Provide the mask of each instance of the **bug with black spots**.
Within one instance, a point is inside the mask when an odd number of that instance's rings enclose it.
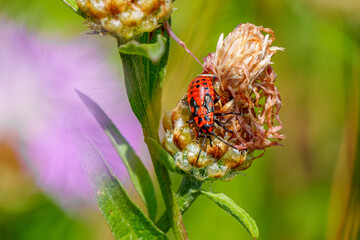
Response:
[[[212,145],[212,141],[211,136],[213,136],[227,145],[235,149],[239,150],[238,148],[226,142],[214,133],[214,123],[215,123],[224,128],[227,132],[234,133],[225,127],[221,122],[217,120],[216,116],[222,116],[232,114],[239,115],[243,114],[233,112],[227,113],[214,113],[214,106],[215,100],[218,100],[218,95],[214,89],[213,84],[214,79],[216,78],[215,75],[205,74],[201,74],[194,78],[189,85],[187,93],[187,98],[189,107],[193,118],[187,123],[191,124],[195,123],[199,127],[200,131],[198,131],[198,137],[199,139],[203,133],[204,135],[202,144],[199,153],[197,157],[196,162],[197,163],[201,153],[203,147],[205,143],[206,138],[209,138],[211,147]]]

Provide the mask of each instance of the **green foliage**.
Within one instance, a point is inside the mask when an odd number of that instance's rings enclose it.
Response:
[[[75,240],[84,239],[91,240],[96,239],[96,230],[85,224],[78,219],[69,216],[55,203],[51,199],[39,192],[29,195],[23,195],[23,204],[20,205],[21,207],[14,209],[0,209],[0,239],[7,240],[46,240],[50,239],[55,240]],[[14,202],[19,201],[17,198]]]
[[[77,93],[83,102],[94,116],[106,133],[116,149],[127,169],[133,183],[140,196],[144,202],[147,208],[150,219],[154,220],[156,215],[157,205],[154,187],[149,174],[147,170],[135,152],[111,120],[96,102],[94,102],[91,98],[77,90]]]
[[[136,205],[130,199],[124,188],[116,177],[112,173],[100,155],[93,146],[83,144],[82,147],[86,154],[82,156],[84,167],[89,178],[91,185],[96,196],[99,208],[106,219],[115,238],[116,239],[167,239],[166,235],[159,230],[154,225]]]
[[[199,196],[200,192],[199,190],[201,189],[203,182],[199,181],[195,178],[191,176],[185,176],[183,178],[179,188],[176,194],[176,200],[179,206],[180,210],[182,214],[186,211],[197,198]],[[166,213],[164,213],[161,217],[156,223],[156,227],[157,225],[160,230],[167,232],[171,226],[170,223],[169,219]]]
[[[154,44],[157,40],[153,36],[163,34],[166,40],[164,53],[158,61],[154,62],[150,59],[144,56],[139,55],[137,50],[125,54],[120,51],[123,67],[128,98],[133,111],[141,124],[144,132],[145,137],[149,137],[159,143],[158,132],[159,128],[161,109],[162,88],[168,59],[169,49],[169,35],[160,29],[157,29],[150,33],[145,33],[140,37],[136,39],[140,44]],[[151,156],[155,171],[165,204],[170,222],[173,228],[174,234],[176,239],[186,239],[187,235],[183,224],[181,212],[177,204],[174,193],[171,188],[171,180],[168,171],[158,158],[156,151],[150,150]],[[119,48],[124,43],[122,39],[118,39]]]
[[[168,169],[173,172],[179,172],[179,170],[176,166],[174,162],[174,160],[168,152],[156,141],[153,138],[149,137],[145,137],[145,141],[147,144],[149,148],[149,150],[152,156],[157,159]]]
[[[76,12],[78,12],[79,8],[77,5],[75,0],[64,0],[62,1]]]
[[[80,9],[76,3],[76,1],[74,0],[61,0],[67,5],[74,11],[79,15],[83,17],[85,17],[85,13],[82,11]]]
[[[119,52],[125,54],[132,54],[139,55],[145,57],[149,59],[154,63],[156,63],[161,57],[164,53],[165,52],[165,48],[166,38],[158,33],[157,37],[157,41],[155,43],[147,44],[140,44],[137,40],[133,40],[124,44],[119,47]]]
[[[246,229],[251,235],[254,239],[258,238],[259,234],[259,231],[255,222],[243,209],[236,205],[234,201],[225,195],[221,193],[214,193],[202,190],[201,189],[200,193],[208,197],[215,202],[215,203],[226,211],[239,221]]]
[[[126,86],[128,98],[133,111],[141,124],[145,133],[156,140],[158,140],[158,133],[161,109],[162,84],[164,80],[168,57],[169,51],[169,36],[164,32],[165,36],[161,36],[156,38],[151,36],[162,35],[162,29],[158,29],[151,33],[145,33],[136,40],[140,43],[136,49],[133,44],[132,47],[123,47],[124,42],[120,39],[118,39],[119,50],[123,65]],[[139,55],[139,52],[144,51],[144,45],[149,44],[151,46],[145,48],[151,49],[151,54],[143,54]],[[164,52],[157,62],[154,62],[146,56],[161,56],[160,52]],[[160,46],[164,44],[165,46],[165,50]],[[122,52],[126,49],[126,53]]]
[[[120,52],[124,72],[126,88],[130,104],[134,113],[141,124],[145,137],[150,137],[159,142],[158,132],[160,123],[161,107],[162,87],[165,75],[169,52],[169,35],[160,29],[157,29],[150,33],[145,33],[136,40],[141,44],[154,44],[157,40],[152,36],[164,35],[165,43],[165,52],[157,62],[154,62],[150,59],[144,56],[138,55],[137,49],[127,53]],[[176,239],[186,239],[187,235],[183,224],[181,212],[177,204],[174,193],[171,188],[171,180],[167,168],[159,162],[159,159],[151,154],[152,161],[168,214],[174,233]],[[125,40],[118,38],[118,45],[120,49],[122,44],[126,44]],[[150,153],[157,153],[151,150]],[[162,50],[158,47],[158,51]]]

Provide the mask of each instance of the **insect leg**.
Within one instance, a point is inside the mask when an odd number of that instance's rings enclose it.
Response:
[[[214,103],[217,103],[220,99],[220,95],[215,91],[217,90],[213,89],[216,96],[215,95]]]
[[[214,113],[214,116],[223,116],[232,114],[242,116],[245,114],[239,113],[231,112],[229,113]]]
[[[208,136],[210,141],[210,145],[212,148],[212,140],[211,135]]]
[[[214,122],[218,124],[220,126],[224,128],[224,129],[230,133],[234,133],[234,132],[226,128],[222,123],[215,119],[214,118]]]
[[[229,146],[237,150],[239,150],[239,149],[232,145],[226,142],[222,139],[216,135],[212,132],[213,133],[209,133],[214,136],[219,140]]]
[[[190,124],[194,123],[194,119],[190,119],[192,120],[186,121],[186,123]]]
[[[206,139],[207,138],[207,134],[205,134],[204,137],[204,139],[199,152],[198,156],[196,160],[196,163],[194,164],[197,164],[199,158],[203,147]]]

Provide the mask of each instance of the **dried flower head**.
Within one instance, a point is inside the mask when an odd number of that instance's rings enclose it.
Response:
[[[150,32],[157,28],[159,24],[168,19],[172,9],[172,4],[171,0],[135,0],[131,1],[127,0],[76,0],[77,5],[87,18],[86,23],[91,29],[108,32],[117,36],[127,39],[131,38],[144,32]]]
[[[228,143],[238,148],[238,150],[232,148],[215,138],[211,147],[207,141],[197,163],[196,161],[202,142],[196,137],[198,130],[197,126],[191,126],[187,123],[192,117],[185,95],[176,108],[164,117],[163,123],[166,133],[162,144],[168,152],[174,156],[176,164],[183,172],[192,174],[200,180],[209,179],[220,179],[227,180],[232,178],[236,173],[249,167],[254,159],[254,150],[263,150],[270,146],[279,145],[278,141],[286,138],[278,132],[283,127],[278,114],[281,107],[281,100],[280,95],[274,83],[277,76],[271,66],[271,57],[279,50],[284,50],[282,48],[271,46],[276,37],[271,29],[260,27],[248,23],[239,25],[224,39],[222,34],[218,42],[216,50],[204,58],[204,69],[203,74],[210,74],[215,75],[214,88],[219,95],[220,99],[215,105],[214,112],[219,113],[237,112],[243,115],[226,115],[218,118],[219,122],[226,127],[228,131],[216,124],[214,126],[214,133]]]

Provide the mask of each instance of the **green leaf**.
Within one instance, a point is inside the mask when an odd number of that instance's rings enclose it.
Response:
[[[198,180],[195,178],[191,176],[184,176],[175,197],[178,205],[182,214],[186,212],[186,211],[192,204],[197,198],[200,194],[200,190],[203,183],[203,182]],[[156,223],[157,227],[164,232],[168,232],[171,226],[168,215],[165,212]]]
[[[135,40],[133,40],[124,44],[119,47],[119,51],[120,53],[129,54],[139,55],[151,59],[152,62],[157,62],[165,52],[165,46],[166,38],[160,34],[158,34],[157,37],[157,41],[154,43],[150,43],[142,44]]]
[[[80,11],[79,10],[79,9],[78,5],[77,5],[75,0],[64,0],[62,1],[76,12]]]
[[[246,229],[251,235],[254,239],[258,238],[259,234],[259,231],[255,222],[243,209],[236,205],[234,201],[225,195],[221,193],[214,193],[201,190],[200,193],[208,197],[215,202],[215,203],[226,211],[238,220]]]
[[[164,53],[157,62],[153,62],[148,58],[142,55],[137,55],[125,53],[119,51],[122,61],[124,72],[126,88],[130,104],[134,113],[141,124],[145,133],[156,140],[158,140],[158,132],[160,120],[161,110],[162,84],[165,76],[165,74],[169,52],[169,35],[165,32],[164,34],[161,29],[157,29],[151,33],[145,33],[140,37],[136,39],[141,45],[149,45],[156,44],[157,40],[156,38],[150,36],[157,36],[163,34],[160,38],[164,41],[165,48]],[[121,39],[118,40],[119,49],[123,43]]]
[[[87,174],[94,192],[96,196],[99,208],[106,220],[116,240],[133,239],[159,239],[164,240],[168,239],[165,234],[155,227],[154,225],[138,207],[131,200],[123,187],[119,181],[113,174],[102,157],[95,148],[95,147],[87,142],[85,143],[77,143],[77,147],[82,154],[81,157],[84,168]]]
[[[162,146],[156,141],[152,138],[150,137],[145,137],[145,141],[148,146],[150,152],[152,156],[158,160],[168,169],[173,172],[178,172],[178,168],[176,166],[174,160]]]
[[[76,1],[74,0],[61,0],[67,5],[75,12],[79,15],[83,17],[84,18],[86,18],[87,14],[86,16],[86,13],[81,10],[76,3]]]
[[[99,123],[104,130],[115,147],[126,167],[133,183],[140,196],[143,200],[147,208],[150,219],[154,220],[156,214],[157,208],[157,204],[156,200],[154,187],[149,174],[147,170],[135,152],[130,145],[122,135],[112,121],[100,107],[99,105],[86,95],[76,90],[77,93],[83,102]]]

